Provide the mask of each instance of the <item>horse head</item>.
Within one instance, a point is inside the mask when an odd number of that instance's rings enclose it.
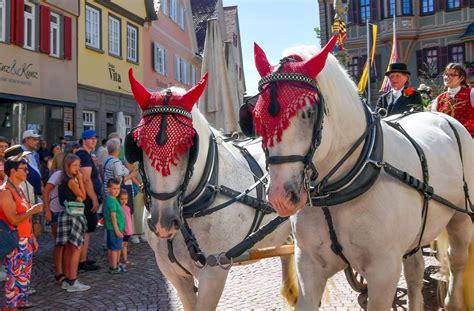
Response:
[[[129,162],[140,161],[140,171],[143,181],[146,206],[150,213],[147,227],[161,238],[172,238],[180,228],[183,222],[182,215],[183,200],[187,184],[192,174],[198,143],[198,136],[193,124],[191,111],[204,90],[207,82],[207,72],[202,78],[197,85],[186,91],[180,88],[174,87],[158,92],[150,92],[134,78],[132,69],[129,69],[129,78],[133,94],[143,113],[140,123],[128,134],[125,144],[125,154]]]
[[[270,65],[264,52],[256,43],[254,47],[256,67],[262,78],[259,83],[260,96],[252,113],[257,133],[263,138],[263,146],[266,151],[270,177],[268,199],[281,216],[286,216],[294,214],[305,205],[308,195],[305,189],[309,189],[309,183],[317,178],[317,172],[313,163],[313,157],[321,139],[322,121],[324,114],[324,100],[319,90],[316,78],[325,66],[329,53],[333,48],[336,41],[334,36],[320,52],[312,56],[293,54],[286,56],[276,65]]]

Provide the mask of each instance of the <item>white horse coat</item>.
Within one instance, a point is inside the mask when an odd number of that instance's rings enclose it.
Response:
[[[417,246],[422,225],[423,197],[416,191],[400,181],[388,175],[382,170],[375,184],[364,194],[346,203],[329,207],[338,239],[343,248],[343,253],[353,268],[366,278],[368,285],[368,310],[387,310],[391,308],[402,266],[402,256]],[[320,207],[305,206],[307,195],[303,188],[303,164],[299,162],[270,165],[269,200],[281,215],[292,215],[291,220],[296,239],[295,254],[300,291],[297,310],[313,310],[318,309],[327,279],[346,267],[346,263],[331,250],[331,242],[325,217]],[[427,158],[430,179],[429,183],[437,194],[464,208],[463,173],[473,197],[474,191],[474,147],[471,136],[461,124],[449,116],[433,113],[416,113],[400,120],[400,124],[422,147]],[[324,117],[321,143],[312,159],[321,177],[327,174],[365,131],[367,125],[362,104],[358,96],[355,84],[333,56],[315,56],[315,49],[299,49],[290,50],[286,55],[300,55],[305,60],[317,57],[323,57],[324,69],[315,78],[326,103],[327,113]],[[448,231],[451,247],[449,256],[451,275],[449,283],[449,292],[445,302],[448,310],[463,310],[462,273],[468,257],[468,247],[471,239],[472,225],[470,217],[432,200],[429,203],[428,217],[421,245],[426,245],[436,238],[445,227]],[[308,105],[300,110],[290,121],[289,127],[284,130],[280,141],[268,149],[270,156],[305,155],[310,145],[315,116],[307,118],[313,108]],[[412,144],[400,133],[382,122],[384,146],[383,157],[384,161],[422,180],[420,161]],[[410,310],[424,310],[422,293],[424,262],[420,251],[403,261],[408,290]],[[360,153],[360,146],[329,181],[336,181],[352,168]],[[456,138],[447,121],[454,125],[460,136],[464,166],[462,166]],[[296,203],[295,194],[290,194],[288,189],[301,189],[296,195],[299,199]]]
[[[149,212],[155,216],[155,222],[149,222],[145,229],[148,242],[155,253],[156,261],[161,271],[176,289],[185,310],[215,310],[221,296],[229,270],[220,267],[198,266],[191,258],[181,233],[174,223],[169,227],[163,226],[163,219],[181,219],[182,212],[178,206],[177,197],[175,196],[167,200],[152,199]],[[211,130],[218,141],[218,156],[219,160],[218,185],[224,185],[237,191],[243,191],[255,183],[253,175],[240,151],[230,143],[223,142],[222,134],[212,128],[195,106],[192,110],[192,125],[199,136],[198,154],[193,173],[185,193],[190,193],[197,187],[203,173],[209,148]],[[245,238],[252,224],[256,211],[252,208],[237,202],[223,209],[206,216],[186,219],[202,251],[207,255],[222,253],[227,251]],[[149,188],[156,193],[172,192],[180,186],[184,179],[189,157],[189,150],[180,156],[176,166],[170,165],[170,176],[164,176],[155,170],[148,156],[143,152],[144,169],[150,183]],[[274,232],[254,247],[278,246],[284,244],[290,233],[290,222],[282,225]],[[138,84],[130,72],[130,78],[134,95],[141,107],[145,110],[150,101],[163,95],[156,93],[151,97],[146,90]],[[284,279],[289,277],[288,271],[293,268],[293,257],[282,257]],[[260,166],[264,169],[265,158],[259,144],[254,144],[254,155]],[[169,252],[167,242],[168,238],[173,238],[173,252],[176,259],[183,268],[176,263],[172,263],[168,257]],[[196,90],[190,90],[185,95],[182,89],[172,88],[173,96],[178,99]],[[218,193],[211,207],[230,200]],[[292,285],[290,279],[287,284],[293,295],[297,295],[296,284]],[[271,214],[264,217],[262,225],[268,223],[277,214]],[[147,131],[147,126],[152,126],[153,119],[141,129]],[[256,190],[249,193],[256,198]],[[204,78],[196,87],[202,87]],[[158,101],[155,106],[164,104]],[[196,294],[195,285],[198,289]]]

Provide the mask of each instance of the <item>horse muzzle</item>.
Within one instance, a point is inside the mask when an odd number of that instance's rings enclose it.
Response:
[[[285,217],[290,216],[295,214],[304,207],[307,199],[307,193],[304,191],[302,191],[302,187],[299,187],[297,183],[293,182],[287,182],[280,186],[275,185],[275,188],[271,183],[268,194],[268,199],[274,209],[278,212],[279,216]]]
[[[147,219],[147,224],[150,230],[155,233],[158,237],[164,239],[168,239],[173,238],[181,227],[182,223],[180,217],[174,216],[163,219],[163,217],[161,221],[157,221],[153,216]]]

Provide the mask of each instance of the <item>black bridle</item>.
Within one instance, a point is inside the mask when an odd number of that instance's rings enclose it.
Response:
[[[305,189],[309,194],[311,187],[311,183],[314,183],[318,177],[318,172],[312,160],[316,150],[319,146],[321,142],[321,137],[323,125],[325,106],[324,99],[317,86],[316,80],[309,78],[303,74],[295,73],[281,73],[286,62],[295,60],[291,58],[283,58],[280,62],[279,68],[271,74],[266,76],[259,81],[259,90],[260,94],[265,90],[263,85],[269,85],[271,94],[269,108],[269,113],[273,116],[272,112],[280,109],[280,105],[277,100],[277,82],[284,81],[289,83],[296,87],[305,89],[309,89],[316,92],[318,97],[317,102],[313,107],[313,112],[316,112],[316,119],[313,128],[311,142],[307,153],[304,155],[269,156],[268,148],[265,148],[266,163],[268,170],[268,165],[277,165],[287,163],[302,162],[304,166],[303,171],[303,180]],[[292,83],[293,82],[300,82],[300,84]]]
[[[151,202],[151,198],[163,201],[177,197],[178,201],[178,207],[182,213],[184,199],[186,190],[194,171],[194,166],[198,150],[199,138],[196,130],[193,128],[195,133],[193,139],[193,145],[190,150],[189,154],[189,158],[186,171],[183,182],[172,192],[156,192],[151,189],[150,183],[145,171],[143,161],[140,161],[139,166],[139,171],[144,185],[143,190],[145,197],[145,205],[149,211],[150,210]],[[175,106],[168,106],[169,99],[172,94],[168,88],[165,92],[164,102],[163,106],[153,106],[143,111],[143,116],[152,115],[162,115],[162,118],[159,131],[156,138],[156,143],[162,147],[166,143],[168,139],[166,131],[168,116],[180,115],[192,120],[192,114],[183,108]],[[176,120],[184,125],[189,126],[176,118]]]

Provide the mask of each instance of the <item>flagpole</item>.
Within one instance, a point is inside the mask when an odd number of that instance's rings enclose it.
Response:
[[[367,17],[366,21],[367,39],[367,60],[368,68],[367,77],[368,75],[367,84],[367,102],[370,106],[371,100],[370,79],[371,60],[370,59],[370,33],[369,20]]]

